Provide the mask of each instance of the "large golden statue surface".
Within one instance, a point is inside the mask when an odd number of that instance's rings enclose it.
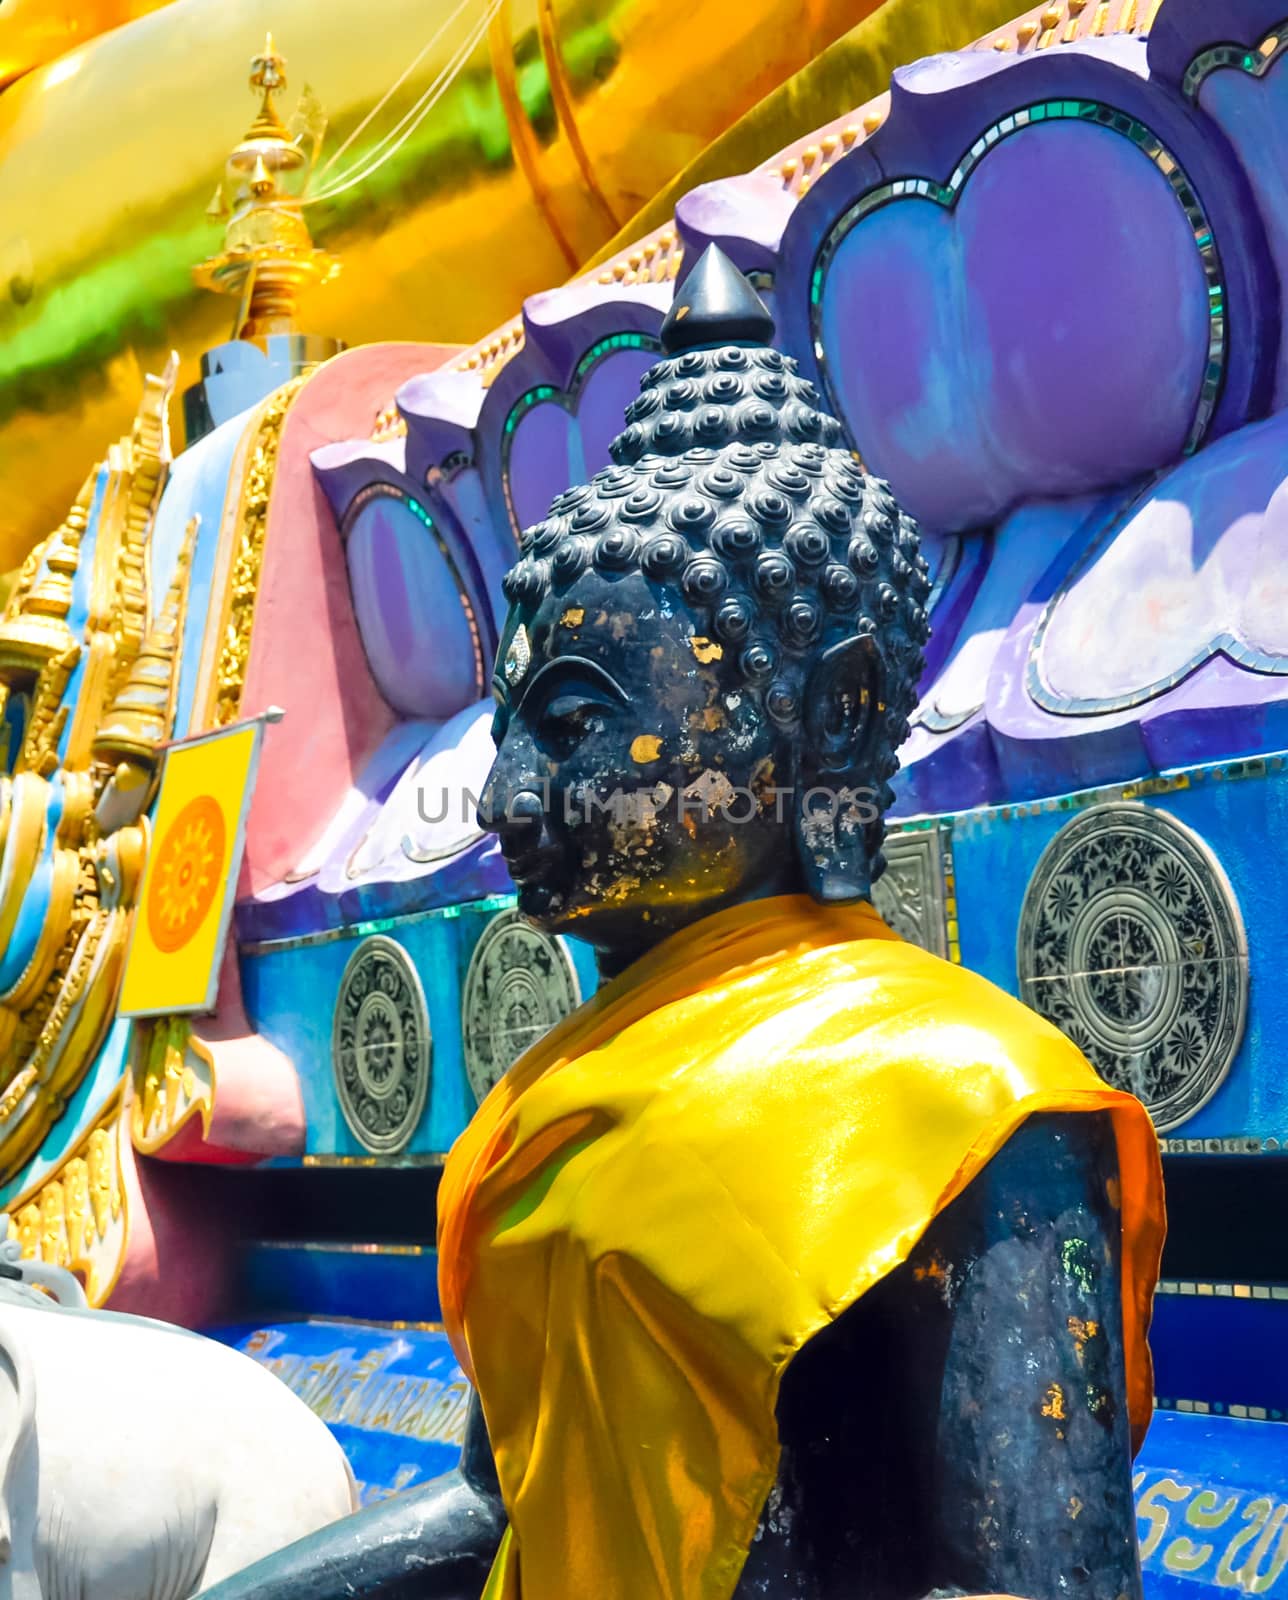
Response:
[[[0,26],[0,71],[24,72],[0,96],[0,479],[24,486],[0,505],[0,572],[16,567],[32,544],[59,521],[90,461],[128,427],[144,373],[162,370],[171,347],[181,351],[180,389],[195,381],[197,355],[225,336],[227,310],[192,285],[191,265],[209,255],[217,235],[207,212],[213,176],[244,128],[241,63],[262,47],[266,24],[295,44],[295,74],[329,110],[334,132],[314,178],[306,212],[317,245],[344,257],[344,277],[328,291],[325,327],[345,344],[418,337],[470,343],[512,314],[525,296],[568,278],[617,235],[630,240],[632,218],[754,106],[877,7],[831,0],[712,1],[691,9],[660,0],[463,0],[426,7],[411,0],[371,0],[359,8],[293,0],[193,0],[151,9],[139,0],[76,7],[77,26],[36,46],[22,31],[42,0],[6,0]],[[961,44],[1008,13],[1004,0],[969,0],[951,9],[890,0],[878,11],[876,43],[861,40],[843,61],[821,60],[839,112],[880,89],[895,60]],[[724,158],[723,172],[743,169],[825,114],[795,94],[786,128],[780,116]],[[5,63],[10,28],[18,35],[12,66]]]

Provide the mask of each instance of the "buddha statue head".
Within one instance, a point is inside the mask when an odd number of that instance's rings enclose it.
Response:
[[[509,608],[495,675],[497,756],[480,803],[481,824],[498,833],[525,914],[540,927],[586,938],[610,973],[677,928],[738,901],[803,890],[824,903],[865,899],[882,868],[883,818],[922,667],[929,582],[915,524],[898,509],[887,484],[865,475],[794,363],[769,346],[774,324],[764,304],[726,256],[712,246],[682,283],[662,330],[663,358],[647,372],[611,452],[615,465],[555,498],[547,518],[523,534],[520,559],[503,580]]]

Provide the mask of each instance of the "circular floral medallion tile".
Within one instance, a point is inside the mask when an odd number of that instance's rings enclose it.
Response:
[[[519,1056],[580,1003],[580,991],[574,967],[563,942],[528,925],[515,910],[498,914],[484,931],[473,953],[465,983],[462,1016],[465,1062],[471,1087],[480,1102]]]
[[[1243,1036],[1248,990],[1246,939],[1236,899],[1216,858],[1198,836],[1165,812],[1131,801],[1098,806],[1073,819],[1048,845],[1032,874],[1021,912],[1017,951],[1021,998],[1071,1036],[1109,1083],[1134,1093],[1145,1103],[1161,1132],[1177,1127],[1207,1102],[1225,1077]]]
[[[358,946],[344,969],[333,1018],[332,1065],[339,1105],[350,1129],[366,1150],[379,1154],[395,1154],[408,1144],[424,1111],[430,1083],[432,1043],[424,995],[417,972],[402,947],[384,936],[371,936]]]

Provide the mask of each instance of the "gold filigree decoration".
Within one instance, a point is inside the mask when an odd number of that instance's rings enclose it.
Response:
[[[209,726],[224,727],[239,717],[246,677],[264,552],[269,506],[284,425],[295,398],[311,374],[305,371],[275,392],[261,407],[248,435],[230,570],[223,594],[223,623],[217,635],[213,690],[198,690],[198,704],[213,702],[206,720]],[[136,1149],[148,1154],[161,1148],[196,1114],[207,1129],[215,1097],[214,1059],[183,1017],[162,1017],[136,1027],[131,1136]]]
[[[108,530],[100,522],[99,541],[106,531],[116,547],[114,602],[111,619],[114,669],[111,692],[117,694],[144,640],[149,606],[147,559],[151,529],[168,474],[171,451],[168,428],[168,406],[178,373],[178,355],[172,351],[163,375],[145,377],[144,394],[129,438],[121,440],[109,453],[108,465],[123,489],[118,499],[119,517]],[[97,561],[96,572],[105,564]]]
[[[5,618],[23,613],[43,557],[45,545],[43,541],[36,544],[28,554],[19,568],[18,574],[5,600],[4,613]],[[81,496],[85,495],[87,489],[92,489],[93,476],[82,489]],[[81,502],[78,496],[77,506]]]
[[[13,1207],[15,1227],[23,1258],[57,1265],[82,1275],[90,1303],[100,1306],[111,1291],[124,1251],[127,1210],[118,1157],[119,1099],[114,1099],[105,1114],[69,1159],[54,1173]]]
[[[147,628],[149,536],[171,459],[166,416],[178,366],[173,357],[163,376],[148,378],[132,429],[90,474],[65,522],[24,566],[0,621],[0,691],[28,693],[31,705],[14,775],[0,780],[0,943],[7,943],[30,894],[42,895],[43,921],[22,974],[0,997],[0,1182],[11,1178],[33,1157],[100,1049],[114,1014],[133,903],[141,877],[147,834],[135,808],[100,821],[99,803],[121,774],[109,751],[94,752],[94,739],[117,695],[126,693],[146,635],[152,647],[145,676],[163,708],[133,752],[136,762],[155,766],[156,746],[169,736],[178,659],[179,616],[187,590]],[[73,615],[74,596],[91,512],[95,511],[87,606],[81,616]],[[52,874],[34,873],[41,860],[52,865]],[[80,1212],[73,1207],[72,1231],[80,1227]]]
[[[73,584],[79,565],[81,544],[88,522],[98,470],[85,480],[63,524],[30,554],[0,620],[0,671],[7,686],[30,687],[50,661],[65,654],[74,642],[67,620],[73,599]]]
[[[63,701],[70,678],[81,657],[81,647],[71,640],[65,648],[49,660],[40,674],[33,697],[31,711],[17,767],[18,771],[30,771],[47,778],[57,770],[59,763],[58,747],[69,717],[69,709]]]
[[[310,374],[303,373],[274,393],[261,411],[244,481],[238,519],[238,541],[232,568],[230,591],[226,602],[227,614],[217,666],[216,694],[213,724],[222,727],[237,719],[248,664],[255,607],[261,571],[269,505],[283,426],[293,401]]]
[[[193,1035],[188,1017],[165,1017],[157,1019],[146,1032],[141,1027],[134,1076],[134,1095],[131,1110],[131,1133],[135,1148],[147,1154],[163,1147],[195,1116],[200,1115],[204,1130],[208,1130],[215,1092],[213,1060],[207,1046]]]
[[[179,654],[192,556],[201,518],[195,514],[188,522],[172,582],[158,614],[94,736],[91,748],[94,759],[114,768],[123,763],[150,773],[156,768],[159,746],[165,741],[173,724],[177,683],[175,667]]]
[[[146,851],[146,835],[143,827],[127,827],[94,846],[92,861],[93,889],[87,889],[71,920],[72,934],[56,959],[54,978],[46,987],[41,1002],[24,1017],[25,1064],[0,1103],[0,1158],[7,1173],[17,1170],[31,1157],[99,1049],[113,1018],[128,938],[130,910],[136,897]],[[40,1026],[32,1039],[31,1030],[38,1018]]]

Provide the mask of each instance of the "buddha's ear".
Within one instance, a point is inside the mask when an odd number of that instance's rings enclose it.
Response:
[[[879,818],[880,775],[874,769],[877,739],[884,716],[884,686],[880,657],[870,635],[849,638],[826,650],[810,674],[805,693],[804,744],[798,768],[793,810],[795,839],[807,888],[816,901],[841,903],[864,899],[870,892],[871,876],[866,829]]]

